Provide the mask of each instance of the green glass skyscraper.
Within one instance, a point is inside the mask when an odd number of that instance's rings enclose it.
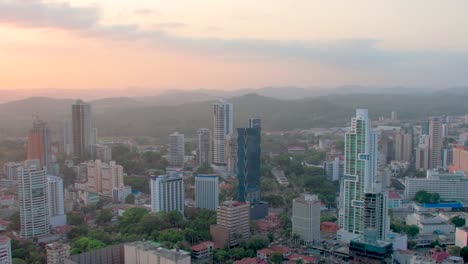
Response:
[[[250,204],[257,204],[260,200],[260,187],[261,165],[261,149],[260,145],[261,141],[261,135],[259,126],[254,128],[237,128],[238,136],[237,140],[238,146],[238,199],[241,202],[250,202]]]

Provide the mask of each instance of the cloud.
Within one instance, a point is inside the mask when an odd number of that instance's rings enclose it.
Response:
[[[158,14],[160,13],[156,11],[156,10],[148,8],[139,8],[134,10],[134,14],[141,15],[153,15]]]
[[[72,6],[67,3],[45,3],[39,0],[0,0],[0,22],[15,24],[20,26],[33,27],[55,27],[67,29],[80,29],[94,27],[100,19],[100,13],[98,8],[94,7],[80,7]]]
[[[429,75],[443,75],[447,79],[460,79],[468,81],[461,69],[468,69],[468,54],[462,53],[419,51],[399,51],[379,48],[380,39],[362,38],[326,41],[287,40],[240,38],[234,39],[212,38],[193,38],[171,34],[164,30],[187,26],[182,23],[169,22],[160,24],[157,30],[141,29],[137,24],[104,25],[100,24],[100,9],[95,6],[80,7],[71,5],[67,3],[51,3],[38,0],[0,0],[0,23],[10,23],[26,27],[54,27],[64,29],[77,30],[84,35],[130,41],[145,41],[148,45],[157,47],[162,46],[197,53],[205,53],[209,55],[226,56],[247,62],[252,60],[259,61],[295,61],[332,66],[353,71],[362,71],[367,73],[400,76],[408,76],[413,75],[422,78]],[[156,13],[153,9],[136,9],[134,13],[145,14]]]

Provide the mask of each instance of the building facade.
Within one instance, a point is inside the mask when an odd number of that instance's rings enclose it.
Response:
[[[452,153],[453,153],[453,163],[450,167],[450,171],[452,172],[457,171],[462,171],[467,174],[468,174],[468,147],[462,146],[457,146],[457,147],[453,149]]]
[[[412,160],[413,148],[413,137],[411,133],[404,132],[400,132],[396,134],[395,139],[395,160],[400,161],[411,162]]]
[[[48,194],[49,204],[50,222],[52,227],[62,226],[66,225],[66,216],[64,206],[64,193],[63,182],[62,178],[55,176],[49,175],[47,176],[48,186]]]
[[[344,161],[341,161],[339,157],[336,157],[332,160],[324,162],[324,170],[326,171],[327,177],[329,180],[334,181],[338,181],[343,177],[344,173]]]
[[[237,137],[232,134],[228,134],[230,135],[226,135],[226,172],[228,176],[236,176],[238,171],[238,163],[237,165],[238,157],[238,146]]]
[[[90,154],[92,141],[91,109],[91,105],[86,103],[81,100],[77,100],[72,106],[72,129],[73,151],[74,155],[79,158],[85,158]]]
[[[196,175],[195,178],[195,195],[196,207],[205,209],[216,210],[219,204],[219,177],[216,175]]]
[[[8,162],[4,164],[4,168],[3,169],[5,176],[7,179],[16,181],[18,178],[18,171],[20,167],[21,169],[22,164],[17,162]]]
[[[292,233],[299,235],[305,242],[311,243],[320,241],[320,212],[321,202],[316,195],[305,194],[293,200],[292,227]]]
[[[426,178],[413,178],[405,177],[405,198],[409,200],[413,199],[416,193],[422,190],[433,193],[438,193],[441,200],[452,201],[457,201],[461,200],[468,201],[468,178],[464,177],[463,172],[459,172],[454,174],[444,173],[440,173],[436,170],[428,170],[427,173]]]
[[[147,241],[148,242],[137,242],[129,243],[124,245],[124,250],[125,264],[191,264],[191,258],[190,253],[182,250],[176,249],[170,250],[162,247],[156,243]]]
[[[429,165],[430,156],[429,145],[430,137],[427,135],[421,135],[419,138],[419,143],[416,149],[415,164],[416,169],[421,170],[425,170],[429,169],[430,163]]]
[[[180,167],[184,166],[185,146],[184,134],[179,133],[177,132],[173,132],[169,137],[169,162],[171,166]]]
[[[219,206],[217,210],[217,224],[210,227],[210,231],[216,248],[221,248],[226,245],[230,246],[234,246],[243,241],[247,240],[250,236],[250,207],[249,203],[234,201],[226,201]]]
[[[62,243],[52,243],[46,245],[47,264],[64,264],[66,260],[70,257],[70,246],[66,244]]]
[[[260,148],[261,140],[260,129],[256,128],[237,128],[238,135],[237,142],[238,149],[237,150],[238,178],[238,200],[241,202],[248,202],[251,204],[257,204],[260,200],[261,196],[260,195],[261,190],[260,186],[261,170],[261,146]]]
[[[226,135],[233,133],[233,104],[229,103],[224,100],[219,100],[218,102],[214,103],[213,108],[213,160],[214,164],[222,166],[226,166]]]
[[[40,162],[37,160],[28,160],[20,170],[18,177],[18,197],[20,213],[20,238],[27,239],[47,235],[50,233],[50,218],[49,207],[48,188],[47,173],[45,169],[40,167]]]
[[[369,118],[367,109],[358,109],[355,116],[351,121],[351,130],[345,134],[345,170],[343,179],[341,182],[339,215],[339,225],[347,233],[362,235],[365,229],[373,228],[377,230],[379,239],[385,239],[389,228],[389,218],[387,212],[387,193],[382,191],[382,185],[377,178],[377,159],[378,155],[377,146],[377,133],[371,129],[371,122]]]
[[[123,168],[121,165],[117,165],[115,161],[112,161],[108,163],[104,163],[98,159],[94,161],[89,161],[86,163],[87,171],[87,190],[94,193],[111,198],[113,197],[113,188],[120,188],[124,186],[123,177]]]
[[[152,176],[150,180],[151,194],[151,198],[152,212],[169,211],[180,211],[183,216],[185,199],[184,192],[184,187],[183,178],[175,175],[164,175],[160,176]]]
[[[441,162],[442,140],[443,142],[442,135],[442,124],[440,119],[438,118],[433,118],[430,122],[430,129],[429,133],[430,138],[429,143],[429,167],[432,168],[438,168],[442,166]]]
[[[13,263],[12,259],[11,240],[9,237],[0,237],[0,263],[5,264],[11,264]]]
[[[27,160],[39,160],[42,167],[47,167],[51,161],[50,131],[46,123],[36,117],[33,123],[33,127],[29,133],[27,149]]]
[[[212,162],[212,140],[211,131],[206,128],[202,128],[197,130],[198,141],[197,154],[198,165],[207,164],[211,164]]]

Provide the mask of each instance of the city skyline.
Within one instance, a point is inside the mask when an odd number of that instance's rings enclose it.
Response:
[[[333,86],[349,84],[374,85],[457,86],[468,84],[468,78],[462,70],[468,65],[468,41],[460,25],[468,24],[468,19],[462,11],[468,9],[468,3],[461,1],[363,1],[358,4],[335,1],[280,1],[255,3],[244,1],[231,2],[206,0],[193,3],[183,3],[144,1],[123,0],[110,2],[85,0],[57,1],[19,1],[1,0],[0,5],[0,32],[6,41],[1,41],[2,59],[0,70],[5,74],[0,81],[0,89],[21,90],[36,88],[54,88],[59,90],[99,88],[103,91],[141,87],[154,93],[165,90],[206,88],[227,90],[268,86]]]

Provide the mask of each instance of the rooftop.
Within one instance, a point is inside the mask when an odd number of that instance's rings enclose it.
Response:
[[[162,256],[168,259],[175,260],[187,258],[187,257],[190,258],[190,253],[182,250],[177,249],[175,250],[171,250],[164,248],[160,247],[160,244],[158,243],[146,241],[145,242],[141,241],[137,241],[139,242],[135,242],[127,244],[127,245],[136,247],[137,248],[141,250],[147,251],[151,251],[152,253],[157,255]]]

